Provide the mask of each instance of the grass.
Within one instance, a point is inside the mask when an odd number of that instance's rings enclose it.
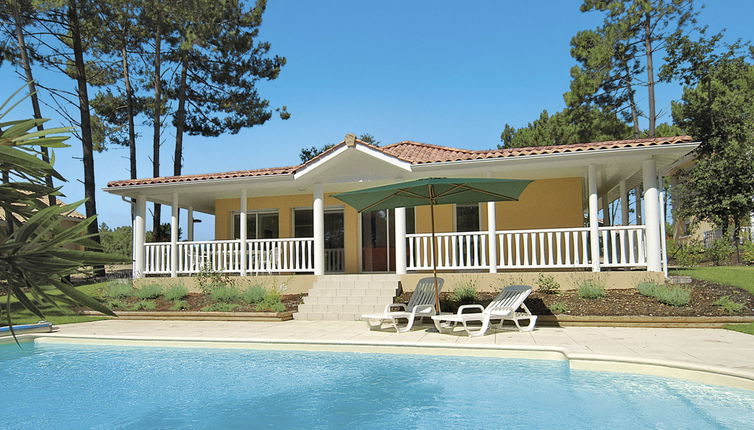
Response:
[[[728,285],[744,289],[754,295],[754,266],[717,266],[715,267],[700,267],[689,269],[676,270],[671,273],[673,275],[691,276],[693,278],[713,282],[724,285]]]
[[[601,282],[593,280],[584,280],[578,285],[577,294],[579,298],[592,300],[600,298],[605,295],[605,287]]]
[[[723,327],[726,329],[736,331],[747,334],[754,335],[754,323],[747,323],[743,324],[727,324]]]
[[[642,282],[637,287],[639,293],[645,296],[653,298],[661,303],[672,306],[687,306],[691,300],[691,290],[677,286],[669,286],[652,282]]]
[[[109,318],[104,316],[91,316],[77,315],[70,307],[72,304],[70,300],[56,289],[51,289],[47,293],[56,299],[61,307],[56,307],[47,303],[42,304],[38,304],[38,306],[48,321],[56,325],[95,321]],[[11,316],[14,324],[25,324],[38,322],[40,318],[22,307],[14,297],[11,297]],[[108,283],[104,282],[78,287],[78,290],[92,296],[98,297],[100,292]],[[5,309],[5,303],[3,303],[3,320],[1,324],[7,324],[4,313]]]

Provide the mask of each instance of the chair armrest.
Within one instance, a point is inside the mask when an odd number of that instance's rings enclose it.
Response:
[[[418,306],[414,306],[412,310],[410,311],[414,314],[427,310],[432,310],[434,309],[434,305],[416,305]]]
[[[390,312],[392,307],[399,307],[403,309],[405,312],[406,308],[406,304],[402,303],[392,303],[394,304],[390,304],[386,305],[384,312],[386,314],[388,314]]]
[[[457,314],[460,315],[467,309],[479,309],[480,312],[483,312],[485,308],[482,305],[478,304],[472,304],[468,305],[463,305],[459,307]]]

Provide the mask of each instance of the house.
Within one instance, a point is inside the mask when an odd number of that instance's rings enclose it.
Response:
[[[427,177],[484,177],[534,180],[517,201],[463,205],[445,205],[436,207],[438,269],[447,273],[497,273],[555,271],[567,273],[616,271],[643,275],[663,273],[664,224],[657,181],[679,163],[687,161],[698,144],[689,136],[599,142],[568,145],[486,150],[470,150],[404,141],[378,148],[347,135],[345,140],[302,165],[205,174],[115,181],[109,183],[104,191],[133,199],[135,205],[133,278],[162,275],[171,277],[194,274],[204,268],[236,275],[282,275],[391,274],[401,277],[431,271],[429,206],[359,214],[330,195],[335,193]],[[144,243],[146,205],[148,201],[172,206],[172,242]],[[215,215],[214,241],[193,241],[193,212]],[[597,219],[613,200],[621,202],[621,224],[600,226]],[[628,225],[629,191],[642,186],[644,199],[634,203],[642,222]],[[178,210],[187,209],[187,241],[177,241]]]

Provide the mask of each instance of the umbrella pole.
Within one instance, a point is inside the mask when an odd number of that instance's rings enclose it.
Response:
[[[441,312],[440,306],[439,291],[437,276],[437,262],[435,234],[434,204],[430,204],[431,218],[431,239],[432,245],[431,250],[432,254],[433,275],[435,291],[436,299],[436,310],[438,314]]]

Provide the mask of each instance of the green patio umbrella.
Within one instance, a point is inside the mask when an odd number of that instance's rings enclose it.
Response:
[[[432,252],[432,259],[436,298],[436,309],[440,313],[439,300],[439,291],[437,281],[437,272],[434,212],[434,206],[441,204],[464,204],[497,201],[517,201],[520,195],[532,181],[528,180],[496,179],[490,178],[428,178],[337,194],[333,196],[353,207],[360,212],[407,207],[430,205],[431,214]]]

